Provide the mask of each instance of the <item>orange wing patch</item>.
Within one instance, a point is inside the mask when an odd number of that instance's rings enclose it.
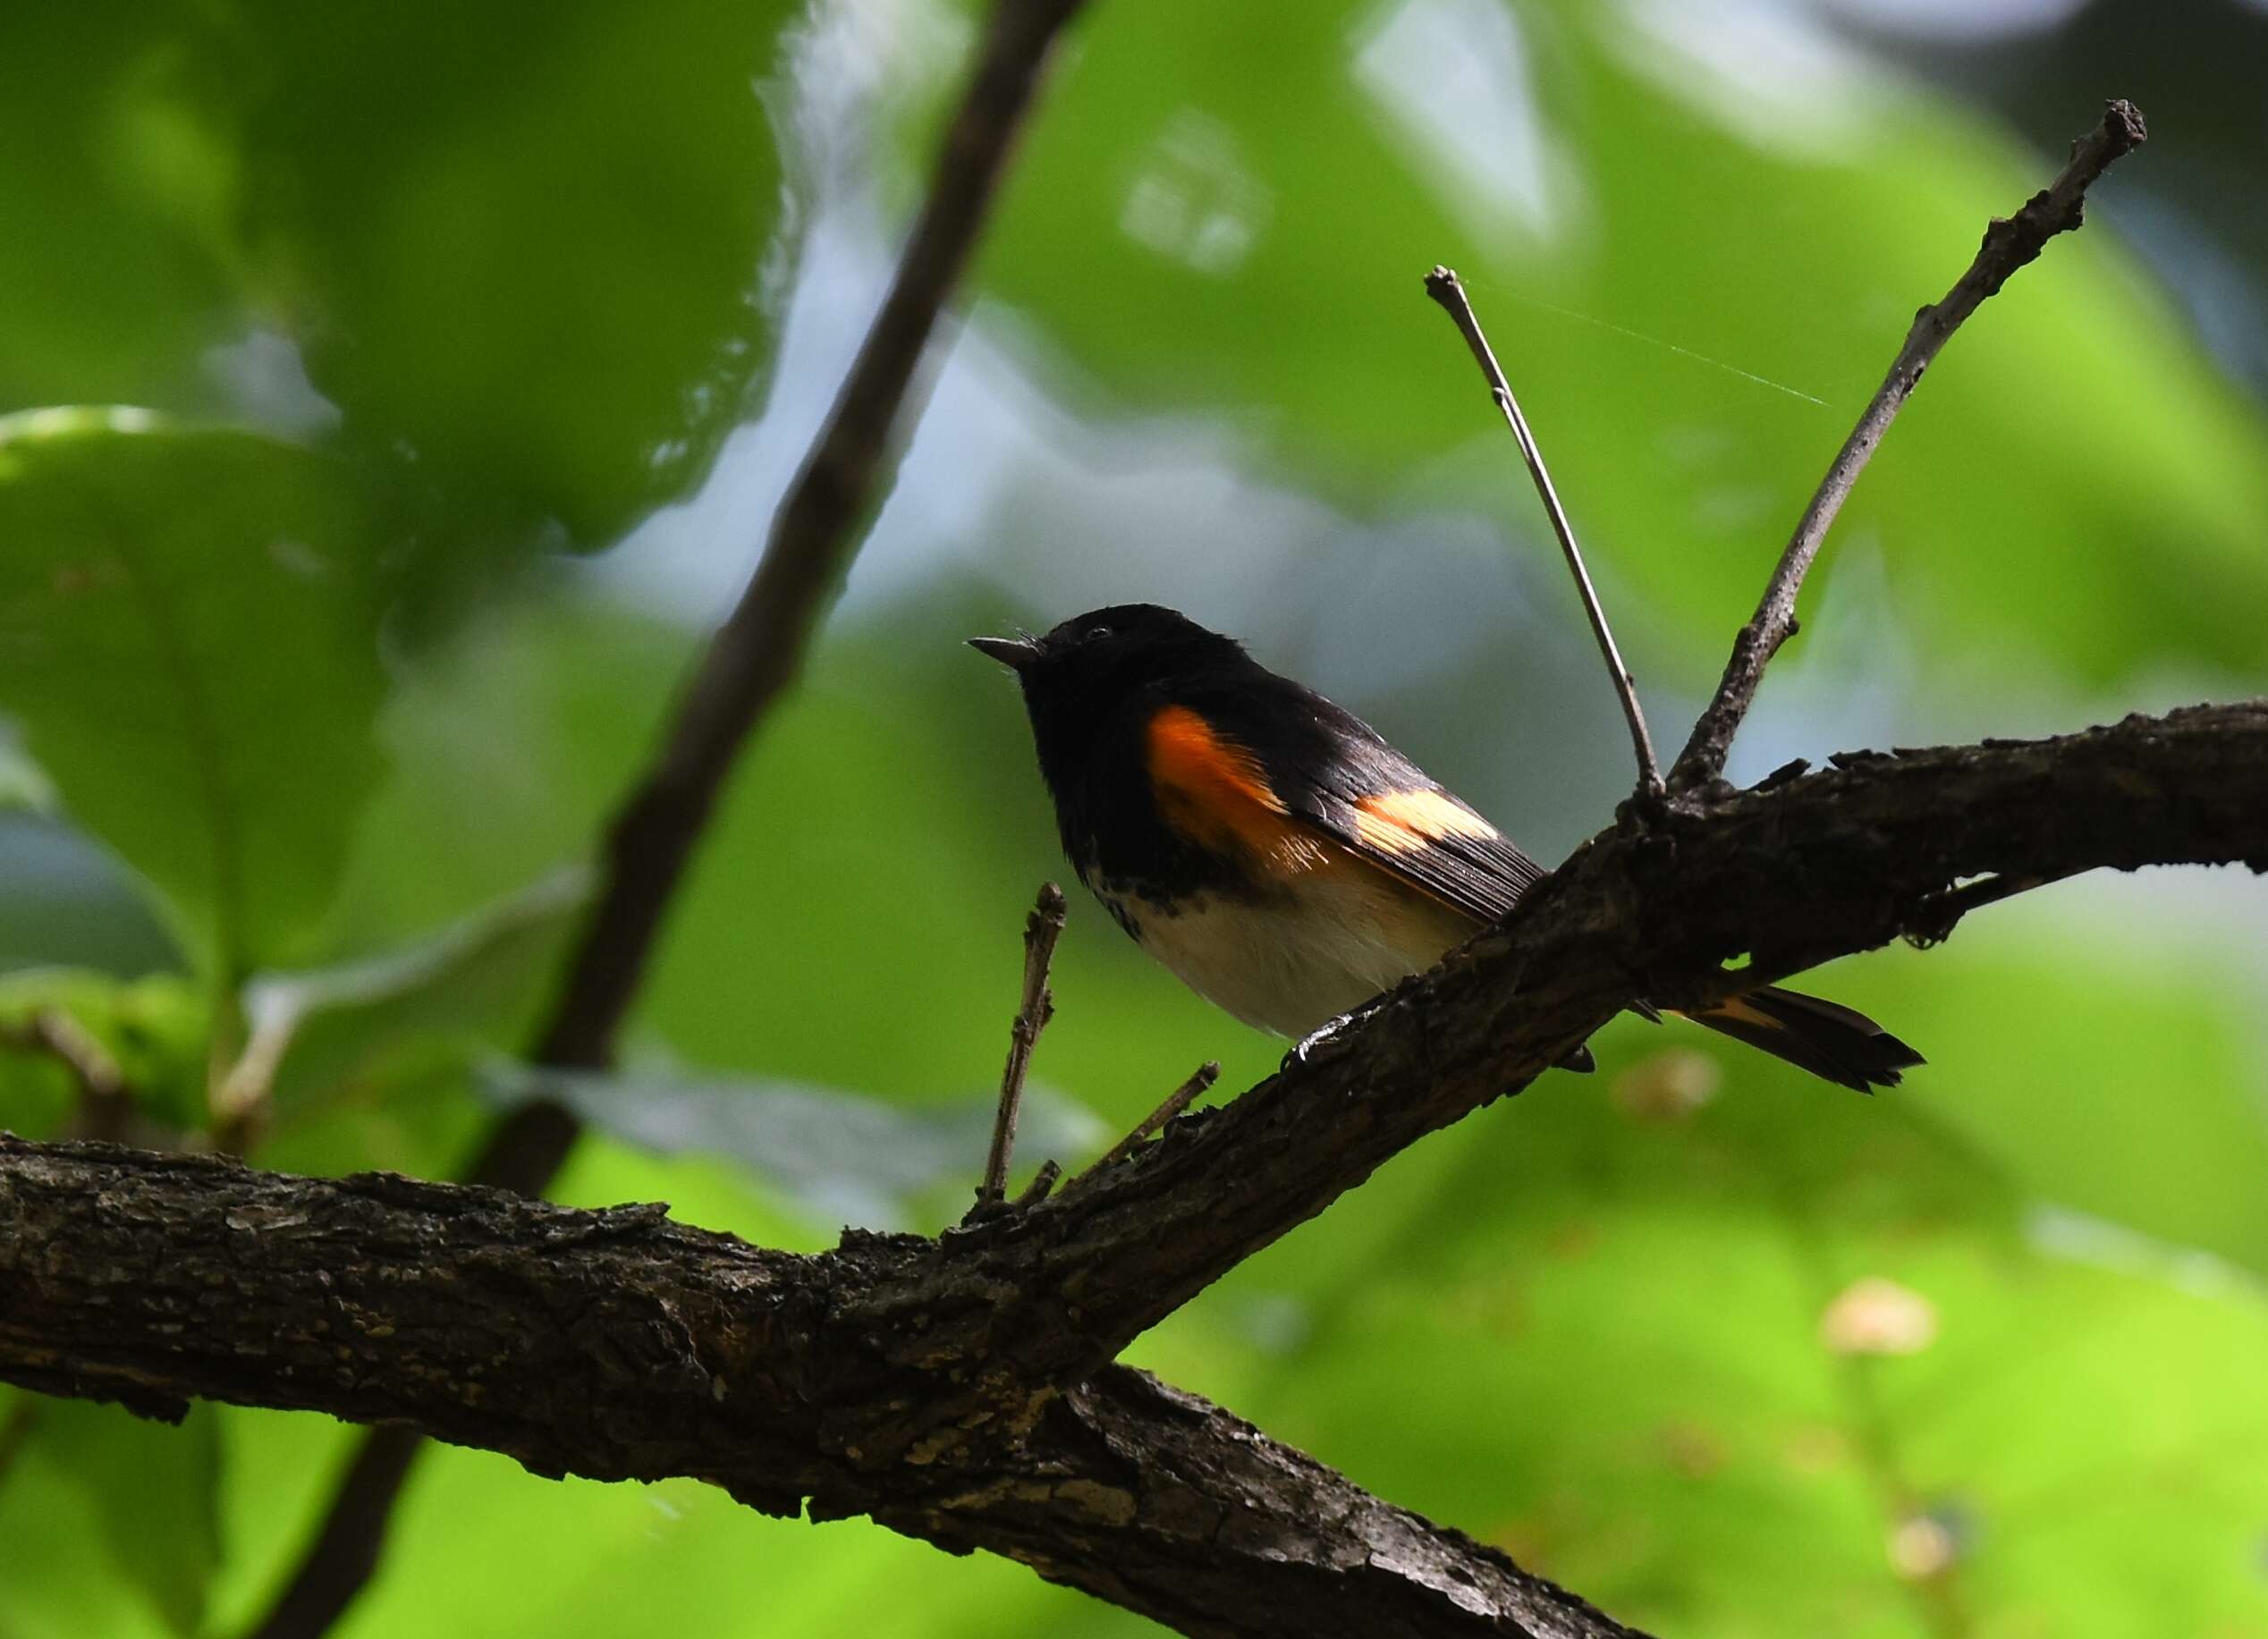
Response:
[[[1199,714],[1184,706],[1168,706],[1152,717],[1147,732],[1147,765],[1162,815],[1169,824],[1200,844],[1214,848],[1239,848],[1253,855],[1278,874],[1294,874],[1329,864],[1325,843],[1292,819],[1255,757],[1248,750],[1219,736]]]
[[[1499,835],[1494,827],[1436,790],[1413,789],[1364,797],[1356,801],[1356,833],[1362,845],[1384,855],[1409,854],[1450,836],[1494,839]]]

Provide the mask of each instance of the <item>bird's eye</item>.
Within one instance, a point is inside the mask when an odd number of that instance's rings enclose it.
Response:
[[[1088,628],[1082,636],[1088,641],[1106,638],[1113,635],[1111,628],[1106,625],[1097,624]]]

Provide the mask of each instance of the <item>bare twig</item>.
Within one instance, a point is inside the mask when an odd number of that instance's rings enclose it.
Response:
[[[1496,403],[1513,433],[1574,578],[1590,624],[1614,684],[1629,730],[1639,770],[1641,790],[1652,795],[1663,790],[1663,781],[1630,673],[1621,656],[1569,522],[1546,469],[1538,445],[1482,330],[1456,273],[1438,265],[1425,278],[1426,291],[1451,317],[1479,365]]]
[[[0,1023],[0,1045],[52,1057],[69,1072],[80,1098],[72,1127],[85,1136],[115,1142],[127,1141],[132,1126],[133,1099],[120,1066],[103,1043],[63,1010],[42,1006],[21,1023]]]
[[[1073,1180],[1077,1183],[1129,1157],[1137,1146],[1178,1115],[1218,1081],[1220,1063],[1207,1060],[1128,1133]]]
[[[1734,736],[1753,701],[1765,667],[1781,645],[1799,629],[1795,608],[1800,586],[1838,512],[1891,423],[1929,366],[1961,323],[2021,267],[2035,258],[2052,236],[2082,225],[2085,190],[2116,160],[2145,139],[2146,129],[2140,110],[2121,98],[2109,103],[2099,126],[2075,143],[2069,161],[2048,188],[2035,195],[2011,218],[1993,220],[1972,264],[1942,300],[1920,310],[1885,378],[1824,477],[1775,568],[1755,613],[1739,633],[1722,680],[1671,770],[1671,783],[1680,791],[1705,785],[1721,776]]]
[[[774,516],[764,554],[740,601],[709,645],[654,765],[614,815],[606,841],[605,884],[571,956],[558,1001],[529,1055],[539,1066],[572,1069],[604,1069],[612,1060],[616,1032],[639,983],[665,911],[735,754],[800,666],[808,639],[893,457],[893,437],[921,398],[918,378],[940,315],[964,270],[1054,43],[1082,0],[999,0],[889,291],[828,415]],[[313,1548],[256,1639],[316,1639],[355,1596],[374,1568],[394,1500],[407,1472],[407,1454],[379,1448],[390,1431],[379,1430],[351,1466]],[[533,1099],[495,1126],[470,1172],[470,1180],[534,1195],[549,1187],[580,1133],[578,1119],[554,1100]],[[302,1600],[302,1583],[330,1590],[320,1599]]]
[[[208,1103],[215,1146],[224,1153],[244,1154],[265,1123],[275,1077],[297,1033],[301,1016],[297,1009],[276,1009],[253,1025],[243,1049],[229,1069],[213,1084]]]
[[[1056,1161],[1045,1160],[1023,1191],[1020,1193],[1013,1204],[1019,1211],[1038,1204],[1048,1196],[1062,1176],[1062,1167]]]
[[[1003,1202],[1030,1060],[1037,1040],[1054,1012],[1047,978],[1053,953],[1067,920],[1067,904],[1061,888],[1052,882],[1042,884],[1022,934],[1025,952],[1020,1005],[1011,1025],[1011,1039],[1005,1064],[983,1181],[977,1193],[978,1209]]]
[[[1926,949],[1944,942],[1965,916],[1975,910],[2037,889],[2053,879],[2041,874],[2014,873],[1985,876],[1951,889],[1923,902],[1908,920],[1901,934],[1915,948]]]

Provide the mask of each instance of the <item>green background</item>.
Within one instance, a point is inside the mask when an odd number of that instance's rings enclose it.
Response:
[[[577,1203],[666,1199],[681,1221],[814,1249],[850,1221],[931,1229],[956,1213],[978,1168],[1033,885],[1062,869],[1012,689],[957,640],[1135,597],[1179,605],[1362,713],[1548,860],[1603,824],[1630,780],[1619,716],[1511,448],[1421,274],[1459,267],[1542,438],[1666,750],[1680,741],[1795,516],[1905,331],[2112,93],[2143,102],[2154,135],[1935,365],[1844,513],[1732,765],[1740,778],[1841,748],[2039,732],[2268,687],[2268,139],[2256,86],[2268,16],[2238,3],[1979,4],[1949,34],[1912,4],[1095,0],[1051,80],[977,264],[975,300],[803,679],[740,758],[627,1031],[621,1077],[576,1089],[594,1124],[557,1191]],[[525,1080],[515,1065],[585,895],[591,842],[738,581],[876,298],[977,21],[937,0],[315,7],[121,0],[24,19],[0,61],[0,1022],[60,1006],[111,1047],[152,1120],[203,1127],[213,1060],[291,1020],[258,1163],[449,1176]],[[2254,878],[2166,871],[2084,879],[1974,917],[1945,948],[1847,960],[1806,982],[1883,1018],[1931,1059],[1898,1093],[1863,1102],[1696,1031],[1616,1023],[1593,1079],[1555,1077],[1421,1145],[1137,1344],[1131,1356],[1640,1625],[1673,1635],[2260,1635],[2268,1622],[2268,894]],[[410,1481],[383,1571],[341,1634],[1113,1635],[1154,1629],[996,1559],[954,1559],[867,1525],[771,1522],[700,1486],[547,1483],[491,1455],[433,1449]],[[293,1565],[353,1432],[311,1417],[200,1407],[179,1431],[0,1389],[0,1639],[241,1632]],[[1083,1161],[1206,1057],[1244,1086],[1280,1052],[1186,993],[1077,900],[1023,1157]],[[53,1063],[0,1052],[0,1124],[61,1131],[72,1093]]]

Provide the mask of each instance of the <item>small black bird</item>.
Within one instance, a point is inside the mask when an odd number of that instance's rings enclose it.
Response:
[[[1039,638],[973,638],[970,645],[1017,672],[1066,854],[1081,879],[1133,938],[1195,990],[1248,1024],[1284,1036],[1306,1039],[1502,917],[1544,871],[1494,827],[1350,713],[1252,660],[1239,643],[1155,604],[1104,607],[1064,622]],[[1895,1084],[1921,1057],[1857,1010],[1777,987],[1758,988],[1692,1018],[1829,1080],[1860,1091]],[[1587,1048],[1568,1067],[1593,1068]]]

